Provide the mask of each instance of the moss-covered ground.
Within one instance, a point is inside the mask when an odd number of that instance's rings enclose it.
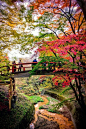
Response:
[[[17,93],[16,105],[15,103],[14,107],[15,108],[13,108],[10,110],[9,111],[8,104],[8,86],[2,86],[2,88],[0,88],[0,129],[25,129],[27,126],[28,128],[28,126],[32,120],[34,116],[35,109],[34,107],[34,103],[36,103],[40,101],[43,101],[41,97],[34,95],[35,96],[30,96],[26,95],[23,93]]]
[[[25,129],[31,121],[33,117],[34,113],[34,106],[30,100],[29,100],[25,97],[19,94],[18,96],[17,94],[17,101],[15,106],[16,107],[10,110],[8,109],[8,105],[7,106],[5,102],[4,106],[5,105],[0,112],[0,129]],[[7,107],[7,108],[3,108],[6,107]],[[3,102],[2,103],[3,105]]]

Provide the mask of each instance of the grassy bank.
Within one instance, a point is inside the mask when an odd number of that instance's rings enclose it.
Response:
[[[54,107],[57,103],[58,105],[58,100],[55,99],[51,97],[47,96],[48,102],[47,104],[39,107],[39,109],[45,109],[50,112],[57,113],[59,113],[59,111],[57,111]]]
[[[22,95],[24,96],[33,103],[35,104],[39,102],[43,102],[43,99],[38,95],[29,96],[24,94]]]

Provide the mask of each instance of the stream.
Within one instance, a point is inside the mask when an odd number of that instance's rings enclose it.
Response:
[[[47,96],[41,96],[44,102],[40,102],[35,105],[35,118],[34,122],[33,122],[35,127],[33,128],[36,129],[74,129],[74,126],[72,121],[69,121],[67,117],[65,117],[61,114],[53,113],[49,112],[45,109],[39,109],[39,107],[47,104],[48,103]]]

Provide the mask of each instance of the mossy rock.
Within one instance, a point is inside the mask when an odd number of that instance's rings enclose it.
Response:
[[[34,104],[32,103],[27,99],[23,96],[22,95],[18,95],[16,105],[14,109],[11,109],[11,111],[7,111],[5,110],[4,112],[0,112],[1,116],[0,114],[0,128],[3,129],[26,129],[26,128],[30,123],[32,120],[34,116],[35,108],[34,109]]]

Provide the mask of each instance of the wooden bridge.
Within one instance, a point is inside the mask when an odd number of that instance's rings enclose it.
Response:
[[[38,62],[29,62],[27,63],[20,63],[7,66],[3,66],[4,71],[3,69],[3,72],[1,69],[2,67],[0,67],[0,75],[3,76],[8,76],[8,74],[15,78],[20,77],[29,77],[30,75],[30,73],[29,73]],[[55,62],[49,62],[51,63],[46,62],[46,64],[45,68],[41,67],[45,65],[44,64],[43,62],[38,70],[37,69],[35,74],[38,75],[43,75],[50,74],[51,76],[51,73],[54,69],[55,71]],[[20,70],[19,65],[23,65],[22,66]],[[50,64],[53,66],[48,66]]]
[[[10,65],[5,65],[7,66],[0,67],[0,73],[3,77],[4,73],[13,73],[14,74],[19,73],[30,72],[28,71],[32,70],[32,64],[37,64],[37,62],[30,62],[28,63],[21,63]],[[22,65],[23,67],[22,66],[20,71],[19,66],[19,65]],[[3,70],[1,70],[1,68],[5,69]]]

